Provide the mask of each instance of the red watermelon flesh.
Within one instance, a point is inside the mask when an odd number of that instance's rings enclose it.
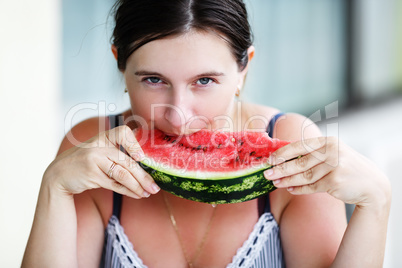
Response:
[[[221,131],[201,130],[188,136],[170,136],[157,129],[152,130],[136,129],[135,134],[145,154],[146,158],[151,159],[155,163],[150,166],[160,165],[162,170],[178,170],[192,173],[192,171],[211,173],[229,172],[253,169],[257,169],[262,166],[267,166],[270,154],[280,148],[290,143],[289,142],[270,138],[267,133],[247,131],[239,132],[227,132]]]

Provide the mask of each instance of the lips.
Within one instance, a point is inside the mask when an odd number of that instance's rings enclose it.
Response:
[[[185,136],[190,135],[197,132],[201,130],[202,129],[198,129],[194,131],[190,131],[184,132],[183,133],[179,131],[177,132],[175,131],[171,132],[167,132],[162,130],[161,131],[165,132],[163,133],[169,136]]]

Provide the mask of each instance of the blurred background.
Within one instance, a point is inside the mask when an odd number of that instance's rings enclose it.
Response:
[[[370,158],[387,173],[393,186],[393,199],[384,267],[402,267],[402,260],[398,255],[402,246],[402,201],[398,191],[402,186],[401,173],[398,167],[402,161],[402,143],[400,136],[402,123],[402,0],[246,0],[254,33],[256,51],[242,96],[244,100],[277,107],[286,112],[297,112],[309,117],[320,126],[324,134],[335,135],[355,149]],[[3,118],[0,131],[1,148],[0,161],[0,267],[19,267],[32,222],[42,175],[48,165],[54,158],[63,136],[74,124],[88,117],[116,113],[128,108],[129,104],[120,75],[110,49],[110,35],[113,25],[113,18],[108,15],[114,0],[28,0],[12,1],[0,0],[0,113]]]

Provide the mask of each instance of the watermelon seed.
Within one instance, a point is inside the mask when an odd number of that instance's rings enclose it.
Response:
[[[263,157],[259,156],[255,158],[257,159],[257,160],[262,158]]]
[[[255,150],[254,152],[253,150],[250,154],[250,156],[252,156],[256,154]]]
[[[168,138],[168,136],[166,136],[165,135],[164,140],[167,140]]]
[[[222,144],[218,144],[217,148],[220,149],[220,148]]]
[[[244,143],[244,141],[240,140],[240,145],[242,146]]]
[[[196,146],[198,147],[195,149],[200,150],[201,150],[201,145],[198,145],[200,146]]]
[[[182,143],[178,146],[182,147],[183,145],[183,143]]]
[[[241,159],[240,158],[238,155],[236,158],[236,162],[237,162]]]
[[[172,143],[175,143],[176,141],[177,140],[173,140]]]
[[[207,151],[207,147],[204,147],[203,150],[205,153]]]

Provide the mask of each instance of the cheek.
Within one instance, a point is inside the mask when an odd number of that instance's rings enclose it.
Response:
[[[200,96],[197,101],[196,109],[195,113],[201,115],[205,116],[210,122],[214,122],[215,117],[230,115],[233,108],[234,90],[226,89],[225,90],[221,90],[209,96],[204,98]]]
[[[131,111],[132,109],[133,115],[134,114],[147,122],[151,122],[151,119],[154,120],[163,116],[163,112],[159,109],[153,109],[153,107],[161,103],[163,103],[162,100],[158,100],[157,96],[153,96],[152,94],[143,94],[143,92],[139,91],[133,91],[130,95]]]
[[[222,112],[227,110],[231,108],[231,104],[234,98],[234,96],[235,90],[232,90],[232,87],[228,87],[224,88],[220,88],[218,89],[213,93],[211,93],[208,97],[204,99],[200,98],[200,102],[203,102],[206,111],[212,113],[217,113],[218,115],[222,115]]]

